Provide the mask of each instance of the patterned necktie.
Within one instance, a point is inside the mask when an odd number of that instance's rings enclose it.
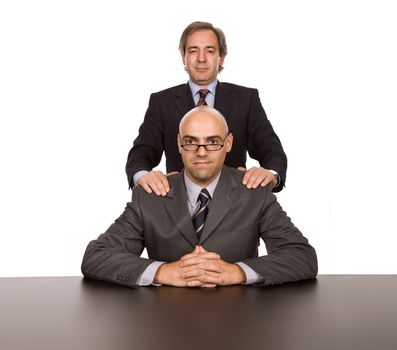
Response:
[[[195,231],[198,237],[200,237],[202,231],[204,226],[205,221],[208,211],[208,205],[211,198],[209,193],[205,188],[201,190],[201,191],[198,198],[200,202],[200,205],[198,210],[192,218]]]
[[[207,105],[206,101],[205,100],[206,97],[209,91],[210,90],[205,89],[201,89],[200,91],[199,89],[200,98],[196,106]]]

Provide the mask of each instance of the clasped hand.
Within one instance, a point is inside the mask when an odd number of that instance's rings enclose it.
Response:
[[[218,254],[206,251],[202,246],[196,246],[193,252],[183,256],[180,260],[170,263],[166,263],[160,266],[154,278],[154,283],[183,287],[214,287],[220,285],[229,285],[245,283],[246,277],[244,272],[239,265],[228,263],[222,260]]]

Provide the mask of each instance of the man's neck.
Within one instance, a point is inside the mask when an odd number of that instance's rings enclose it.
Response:
[[[216,79],[213,81],[207,84],[198,84],[190,79],[189,80],[188,82],[192,90],[197,90],[205,88],[212,88],[215,92],[216,87],[218,83],[218,80]]]
[[[211,181],[205,182],[196,181],[187,175],[185,169],[183,174],[184,178],[185,186],[187,192],[187,196],[188,202],[189,202],[191,207],[194,207],[196,204],[198,196],[202,188],[206,188],[212,198],[214,197],[214,193],[217,186],[220,178],[221,172]]]

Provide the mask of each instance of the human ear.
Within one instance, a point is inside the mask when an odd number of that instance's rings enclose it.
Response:
[[[231,133],[230,132],[225,141],[226,153],[227,151],[227,153],[231,151],[233,142],[233,134]]]
[[[180,154],[181,152],[180,137],[178,133],[177,136],[177,140],[178,150]]]

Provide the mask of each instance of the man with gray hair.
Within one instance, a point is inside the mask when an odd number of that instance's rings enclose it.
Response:
[[[245,171],[242,182],[249,188],[263,187],[272,181],[274,193],[282,190],[286,180],[287,158],[280,141],[266,115],[260,101],[258,90],[224,82],[217,81],[218,73],[222,71],[227,51],[226,39],[222,30],[206,22],[193,22],[184,30],[180,39],[179,47],[185,71],[189,74],[189,83],[180,85],[152,94],[145,117],[133,146],[129,153],[126,168],[127,175],[130,186],[139,185],[149,193],[165,196],[170,187],[167,176],[160,171],[152,171],[160,162],[164,151],[166,159],[166,168],[168,173],[181,171],[183,167],[182,160],[174,141],[177,134],[177,127],[182,116],[195,106],[204,104],[218,109],[225,117],[229,125],[230,130],[238,140],[224,161],[226,165]],[[251,158],[258,161],[260,166],[246,170],[247,150]]]
[[[128,203],[124,212],[107,231],[89,244],[83,257],[82,270],[84,276],[132,287],[152,285],[167,285],[183,287],[213,287],[221,285],[250,284],[262,286],[316,277],[317,271],[317,260],[315,251],[279,205],[272,191],[272,184],[254,189],[249,189],[241,183],[244,175],[241,171],[224,165],[227,154],[231,152],[234,141],[234,135],[229,132],[227,122],[220,112],[208,106],[199,106],[187,113],[181,121],[175,142],[181,155],[184,167],[183,171],[176,175],[169,176],[170,189],[164,197],[147,192],[139,186],[133,188],[132,202]],[[265,242],[268,255],[258,257],[258,246],[260,238]],[[140,257],[143,248],[147,248],[148,258]]]

